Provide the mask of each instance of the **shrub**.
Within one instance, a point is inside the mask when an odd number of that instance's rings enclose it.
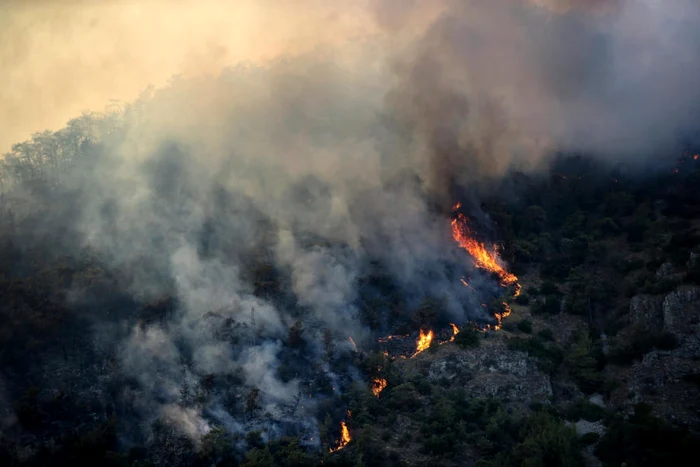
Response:
[[[544,328],[546,329],[543,329],[537,333],[537,337],[544,341],[554,341],[554,334],[552,330],[548,328]]]
[[[543,411],[532,416],[524,424],[519,442],[508,456],[508,460],[499,464],[525,466],[566,466],[571,467],[582,466],[583,462],[580,451],[580,443],[573,428],[565,426],[562,422],[550,413]]]
[[[652,415],[650,407],[643,404],[637,404],[634,415],[627,420],[620,417],[615,418],[611,423],[607,431],[598,444],[596,454],[605,464],[616,465],[626,464],[632,466],[681,465],[687,465],[687,459],[693,458],[700,438],[690,433],[685,429],[679,429]]]
[[[561,301],[558,296],[549,295],[544,298],[545,301],[539,302],[532,306],[532,311],[534,315],[540,314],[544,314],[551,315],[558,314],[561,310]]]
[[[528,320],[521,320],[517,325],[518,330],[519,330],[527,334],[531,334],[532,332],[532,323]]]
[[[480,336],[478,331],[469,329],[464,329],[459,332],[455,338],[455,342],[459,347],[464,348],[472,348],[480,346]]]
[[[545,345],[541,340],[532,337],[527,339],[521,338],[511,338],[507,340],[507,345],[510,350],[522,351],[527,353],[538,360],[538,366],[540,370],[549,373],[555,370],[561,363],[563,359],[563,353],[559,348],[552,344]]]
[[[530,301],[530,297],[528,294],[522,293],[516,297],[514,301],[518,304],[523,306],[528,305]]]
[[[612,347],[608,355],[608,360],[612,363],[620,365],[627,365],[640,358],[647,353],[655,349],[667,350],[671,350],[677,347],[677,340],[673,334],[665,332],[641,331],[637,331],[632,336],[628,342],[619,342]]]
[[[571,352],[566,356],[566,366],[571,376],[584,393],[589,394],[596,392],[601,388],[603,381],[603,377],[599,370],[599,363],[594,354],[593,344],[588,336],[584,335],[576,342]]]
[[[587,400],[580,400],[567,408],[565,412],[566,420],[575,421],[582,419],[591,422],[595,422],[604,419],[607,415],[606,409],[590,402]]]

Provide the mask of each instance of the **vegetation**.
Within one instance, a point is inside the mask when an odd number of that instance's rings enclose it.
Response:
[[[301,380],[304,392],[324,395],[318,409],[320,439],[312,442],[299,436],[280,436],[256,426],[268,416],[260,388],[242,385],[239,369],[184,378],[180,388],[157,388],[182,418],[194,407],[227,411],[241,417],[248,428],[233,431],[225,424],[207,426],[198,442],[169,428],[163,420],[148,420],[148,437],[142,436],[133,389],[141,383],[121,368],[116,354],[94,345],[91,338],[97,328],[111,345],[130,331],[166,325],[178,313],[178,298],[171,293],[145,299],[130,292],[134,279],[123,271],[148,270],[148,260],[115,268],[82,244],[61,219],[78,215],[69,208],[76,193],[60,188],[78,162],[99,159],[106,140],[125,130],[115,116],[83,116],[57,133],[37,133],[31,141],[16,146],[0,165],[0,188],[15,184],[34,197],[30,208],[3,195],[0,201],[0,323],[0,394],[0,428],[0,461],[1,465],[220,466],[389,465],[411,465],[413,456],[436,465],[529,466],[582,466],[582,448],[591,445],[604,465],[682,465],[699,439],[694,432],[654,415],[651,407],[637,404],[631,417],[623,416],[624,406],[603,408],[580,397],[612,392],[616,367],[636,364],[652,351],[672,352],[683,344],[669,329],[635,327],[629,314],[630,298],[642,294],[663,296],[681,285],[700,285],[700,248],[698,162],[685,156],[683,170],[626,178],[618,168],[580,156],[555,157],[545,174],[512,173],[501,182],[508,190],[495,190],[482,203],[496,226],[503,256],[517,273],[529,273],[540,286],[529,285],[514,301],[530,313],[515,323],[505,322],[507,351],[522,352],[535,359],[540,370],[556,382],[570,383],[577,392],[576,400],[519,412],[511,410],[508,401],[470,396],[457,384],[432,380],[415,368],[422,364],[390,360],[376,349],[360,349],[350,358],[338,358],[340,348],[331,328],[314,335],[313,320],[301,304],[287,300],[292,280],[261,254],[239,259],[254,296],[293,307],[294,318],[284,325],[277,377],[284,383]],[[392,327],[405,331],[436,327],[447,304],[439,299],[407,297],[379,265],[358,282],[357,314],[372,333]],[[219,317],[214,309],[206,314],[217,340],[236,346],[258,339],[249,321]],[[337,374],[386,379],[387,386],[376,396],[361,382],[339,396],[324,366]],[[453,341],[461,355],[485,350],[495,336],[465,326]],[[565,421],[603,422],[606,433],[580,436]],[[342,418],[354,435],[346,449],[331,453]],[[199,354],[187,350],[178,363],[189,376]],[[301,390],[284,409],[291,420],[304,402]],[[424,358],[443,358],[436,339]],[[698,371],[682,376],[683,384],[698,386]],[[303,352],[319,348],[323,361],[310,361]],[[486,308],[504,314],[505,306],[499,297]],[[407,308],[410,315],[402,322],[396,310]],[[454,377],[463,384],[470,376],[466,370]],[[165,371],[155,359],[149,373]]]

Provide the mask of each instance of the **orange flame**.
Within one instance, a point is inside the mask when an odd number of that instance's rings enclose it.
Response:
[[[695,160],[698,160],[700,157],[700,155],[697,154],[693,156],[694,161]]]
[[[373,393],[376,397],[379,397],[380,393],[386,388],[387,384],[387,383],[386,379],[380,378],[375,378],[372,383],[372,387],[371,389]]]
[[[496,316],[497,324],[493,326],[493,330],[497,330],[501,329],[502,325],[502,321],[505,317],[509,316],[512,312],[512,310],[509,305],[505,302],[503,302],[504,307],[504,311],[501,313],[497,313]]]
[[[352,337],[350,336],[349,335],[349,339],[353,347],[355,352],[359,352],[358,351],[357,347]]]
[[[430,347],[434,336],[433,330],[429,330],[426,334],[421,328],[419,337],[417,343],[417,348],[415,353],[410,357],[412,358]]]
[[[346,447],[348,443],[352,440],[352,438],[344,420],[341,424],[341,438],[338,442],[337,446],[334,448],[330,448],[330,452],[336,452]]]
[[[452,329],[453,334],[450,338],[449,340],[445,341],[439,343],[440,345],[455,341],[455,339],[457,334],[459,334],[460,330],[456,324],[450,323],[450,325]]]
[[[473,257],[476,267],[483,269],[496,274],[500,278],[502,286],[515,286],[515,296],[519,295],[521,287],[516,276],[505,269],[498,255],[498,252],[495,246],[491,252],[486,247],[484,243],[479,242],[473,238],[473,234],[467,224],[467,219],[463,214],[458,213],[456,218],[452,219],[452,232],[454,240]],[[455,212],[461,206],[458,202],[454,208]]]
[[[409,337],[409,334],[405,334],[407,335],[391,335],[384,337],[379,338],[378,341],[380,343],[385,343],[393,339],[396,339]]]

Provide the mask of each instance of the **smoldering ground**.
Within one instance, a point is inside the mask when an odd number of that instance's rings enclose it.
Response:
[[[473,274],[472,287],[488,296],[497,286],[487,278],[480,279],[451,240],[448,212],[459,194],[477,196],[481,186],[514,166],[534,166],[552,150],[588,151],[603,157],[644,157],[675,144],[678,135],[692,130],[698,99],[696,86],[698,8],[688,0],[663,9],[652,1],[621,1],[609,6],[581,2],[445,1],[430,2],[377,1],[364,4],[366,17],[378,20],[372,34],[340,46],[333,44],[264,64],[253,63],[225,69],[215,76],[179,78],[104,118],[82,117],[43,142],[16,147],[3,164],[11,179],[51,177],[53,199],[71,204],[63,214],[51,213],[36,222],[35,231],[68,231],[76,235],[75,248],[89,248],[105,266],[119,273],[119,284],[144,311],[137,323],[134,314],[116,308],[108,321],[95,311],[91,324],[96,344],[114,354],[128,387],[118,394],[119,402],[140,420],[170,419],[195,439],[215,423],[237,432],[265,426],[272,435],[299,431],[310,444],[323,414],[344,415],[327,403],[363,376],[354,363],[350,335],[362,350],[371,349],[377,335],[402,327],[416,332],[421,323],[413,314],[427,297],[441,301],[433,321],[441,325],[481,318],[481,298],[460,284],[462,275]],[[89,309],[90,294],[75,285],[69,300]],[[8,193],[11,198],[33,199],[19,181]]]

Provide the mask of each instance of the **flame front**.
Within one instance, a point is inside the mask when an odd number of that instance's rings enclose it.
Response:
[[[352,440],[352,438],[345,422],[343,421],[341,424],[341,438],[338,442],[338,445],[334,448],[330,448],[330,452],[336,452],[346,447],[348,443]]]
[[[416,352],[411,356],[414,357],[425,350],[429,348],[433,340],[434,334],[432,330],[429,330],[426,334],[421,328],[417,344]]]
[[[501,313],[497,313],[496,316],[497,324],[493,327],[495,331],[501,329],[503,319],[508,316],[512,313],[512,309],[510,307],[507,302],[503,302],[504,307],[504,311]]]
[[[386,379],[380,378],[375,378],[372,383],[372,387],[371,389],[373,393],[376,397],[379,397],[380,393],[386,388],[387,384],[387,383]]]
[[[479,242],[474,239],[471,231],[467,224],[467,219],[463,214],[459,213],[452,221],[452,234],[454,239],[460,247],[466,250],[474,259],[476,267],[489,271],[499,276],[502,286],[515,286],[515,297],[520,293],[520,286],[518,282],[518,278],[513,274],[507,271],[501,264],[497,249],[494,247],[492,251],[488,250],[484,243]],[[460,203],[454,206],[454,210],[460,209]]]

